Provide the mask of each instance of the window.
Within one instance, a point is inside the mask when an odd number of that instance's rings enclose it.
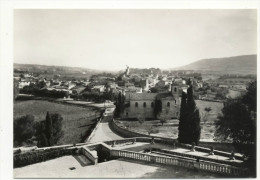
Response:
[[[174,91],[175,92],[177,92],[177,88],[175,86]]]
[[[154,105],[154,102],[151,102],[151,106],[153,109]]]
[[[144,102],[143,105],[143,107],[146,107],[146,102]]]
[[[167,107],[170,107],[170,102],[167,102]]]
[[[176,101],[175,99],[175,103],[176,105]]]
[[[128,112],[126,112],[126,116],[128,117]]]
[[[138,107],[138,103],[136,101],[135,106],[136,107]]]

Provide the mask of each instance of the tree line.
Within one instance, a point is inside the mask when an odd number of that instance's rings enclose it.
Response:
[[[20,91],[20,93],[25,94],[30,94],[41,97],[56,98],[61,98],[68,97],[68,92],[62,91],[52,90],[50,91],[46,89],[41,89],[45,87],[43,80],[42,82],[40,82],[36,84],[32,84],[32,83],[28,86],[23,87]]]

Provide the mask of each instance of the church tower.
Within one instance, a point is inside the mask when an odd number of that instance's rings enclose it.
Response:
[[[171,85],[171,92],[174,98],[177,99],[179,98],[179,86],[173,82]]]

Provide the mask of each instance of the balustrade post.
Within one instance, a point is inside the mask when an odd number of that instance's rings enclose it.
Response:
[[[116,143],[114,140],[112,143],[112,147],[114,147]]]
[[[230,160],[234,160],[235,158],[235,153],[232,151],[230,155]]]
[[[152,137],[151,142],[151,144],[154,144],[154,137]]]
[[[210,151],[209,155],[214,155],[214,148],[212,147],[210,147]]]
[[[191,151],[195,152],[195,143],[193,142],[192,144]]]

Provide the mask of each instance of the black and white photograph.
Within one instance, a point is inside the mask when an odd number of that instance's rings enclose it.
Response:
[[[11,118],[0,119],[12,123],[10,130],[12,151],[12,178],[119,178],[158,179],[169,178],[173,179],[244,178],[257,178],[257,60],[257,25],[258,8],[240,8],[79,8],[14,8],[12,14],[13,20],[12,43],[11,78],[12,86],[10,99],[12,104]],[[1,109],[5,110],[2,103]]]

